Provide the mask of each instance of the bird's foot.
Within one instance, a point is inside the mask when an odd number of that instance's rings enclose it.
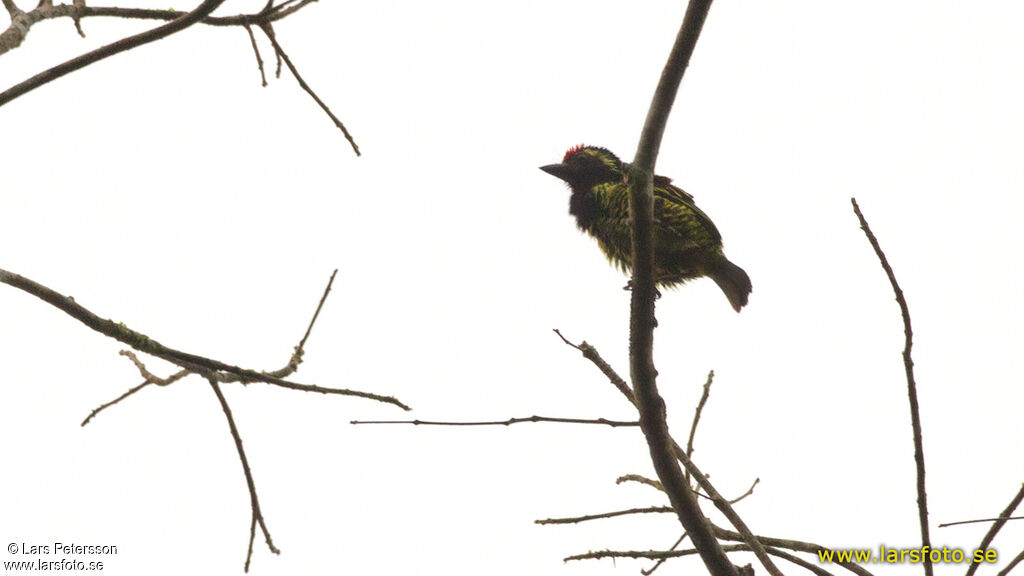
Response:
[[[623,290],[628,291],[632,291],[633,287],[633,282],[631,278],[623,288]],[[660,299],[662,295],[660,291],[655,287],[655,299]]]

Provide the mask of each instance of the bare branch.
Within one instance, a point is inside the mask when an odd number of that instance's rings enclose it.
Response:
[[[577,517],[555,518],[541,519],[535,520],[535,524],[542,525],[569,524],[579,523],[587,521],[610,518],[629,515],[656,513],[670,513],[674,512],[674,508],[667,506],[655,506],[651,507],[630,509]]]
[[[11,25],[0,34],[0,55],[19,46],[25,38],[31,26],[42,21],[63,18],[71,18],[78,25],[82,19],[99,17],[170,22],[181,17],[183,13],[173,9],[156,9],[126,8],[106,6],[89,7],[79,0],[73,0],[72,4],[53,4],[52,0],[44,0],[34,9],[26,13],[18,9],[16,20],[13,12]],[[290,0],[256,13],[217,17],[208,15],[200,20],[201,24],[217,27],[240,26],[251,26],[261,21],[272,22],[278,21],[290,15],[316,0],[302,0],[296,3]],[[4,0],[5,6],[16,8],[12,0]]]
[[[988,531],[983,537],[976,549],[989,549],[994,538],[1006,523],[1010,520],[1012,520],[1011,515],[1024,499],[1024,483],[1021,488],[1005,509],[1000,514]],[[971,576],[976,571],[979,564],[971,562],[964,576]],[[1024,519],[1024,517],[1019,517],[1016,519]]]
[[[245,25],[244,27],[249,37],[258,66],[258,68],[261,78],[261,83],[262,87],[267,87],[268,83],[266,79],[264,64],[254,34],[253,34],[251,25]]]
[[[301,363],[305,350],[305,345],[316,322],[326,300],[330,292],[337,273],[337,268],[332,273],[317,306],[313,316],[310,321],[304,335],[296,347],[287,365],[280,370],[266,373],[272,376],[279,378],[284,378],[296,371]]]
[[[685,550],[653,551],[615,551],[609,550],[593,552],[567,557],[563,561],[612,558],[655,559],[660,562],[647,571],[641,571],[645,575],[649,574],[667,559],[676,558],[694,555],[700,552],[695,549],[687,549]],[[766,548],[767,553],[782,558],[806,569],[819,576],[832,576],[829,572],[805,560],[782,551],[770,548]],[[722,547],[725,552],[738,552],[751,551],[750,547],[745,544],[735,544]]]
[[[637,474],[627,474],[616,479],[616,484],[622,484],[628,482],[634,482],[652,487],[664,493],[664,488],[660,482]]]
[[[660,558],[648,569],[641,569],[641,574],[644,576],[649,576],[668,560],[667,558]],[[675,551],[687,537],[687,533],[684,531],[676,541],[669,549],[669,551]]]
[[[308,85],[298,71],[277,40],[271,23],[267,22],[263,22],[258,24],[261,29],[271,42],[279,59],[279,63],[283,61],[304,91],[306,91],[342,132],[350,144],[357,156],[361,155],[359,148],[345,126],[334,114],[330,109]],[[278,74],[281,72],[279,67]]]
[[[271,552],[275,554],[281,553],[274,545],[262,514],[251,470],[230,408],[221,390],[218,382],[208,378],[209,383],[213,390],[223,410],[242,465],[250,497],[252,517],[248,550],[245,565],[245,573],[249,569],[253,548],[256,524],[259,525],[264,536],[266,544]]]
[[[919,522],[923,547],[931,547],[928,520],[928,513],[925,474],[925,462],[918,400],[911,353],[913,342],[913,335],[909,310],[903,292],[898,283],[891,267],[876,238],[863,215],[855,198],[851,198],[853,209],[868,240],[875,252],[892,286],[903,320],[905,336],[905,346],[903,352],[903,358],[906,376],[910,408],[917,479],[917,497]],[[922,562],[926,576],[933,576],[933,567],[930,557],[926,556]]]
[[[689,477],[696,478],[698,485],[709,495],[707,496],[729,521],[744,537],[743,541],[749,545],[752,541],[754,550],[760,546],[752,532],[731,506],[731,502],[723,497],[714,487],[708,479],[692,461],[681,447],[670,437],[673,453],[686,470],[687,474],[687,487]],[[636,402],[632,392],[612,368],[600,356],[594,348],[584,342],[578,346],[569,342],[556,328],[555,332],[566,344],[582,352],[584,356],[597,366],[612,382],[635,407]],[[752,491],[753,485],[748,493],[734,500],[739,501]],[[759,481],[755,479],[754,486]],[[659,489],[663,490],[659,482]]]
[[[584,357],[592,362],[627,399],[635,406],[635,400],[632,390],[627,382],[619,376],[611,366],[601,357],[596,349],[585,341],[578,345],[574,344],[564,337],[558,329],[552,330],[560,337],[565,344],[580,351]]]
[[[714,376],[714,371],[710,370],[703,388],[702,395],[697,405],[691,427],[687,445],[686,453],[688,457],[692,458],[694,441],[697,428],[703,409],[707,402],[709,397],[710,389]],[[690,473],[686,472],[686,482],[690,483]]]
[[[2,0],[3,5],[7,10],[12,20],[19,15],[23,13],[13,0]]]
[[[117,398],[98,407],[91,412],[81,424],[84,428],[92,419],[102,411],[118,403],[139,391],[146,386],[152,384],[159,386],[167,386],[183,378],[191,373],[189,370],[182,370],[166,378],[159,377],[152,374],[133,352],[126,350],[121,350],[119,354],[129,358],[134,364],[144,379],[142,383],[132,388]]]
[[[366,421],[354,420],[349,423],[354,425],[367,424],[397,424],[441,426],[508,426],[514,424],[543,422],[556,423],[606,425],[612,427],[635,427],[640,425],[635,421],[615,421],[602,418],[594,419],[562,418],[535,416],[512,418],[501,421],[472,421],[468,422],[452,421],[397,420],[386,420]]]
[[[83,421],[80,426],[84,427],[97,415],[102,411],[118,403],[139,391],[143,388],[153,383],[152,381],[146,380],[140,384],[133,387],[113,400],[103,404],[94,409]],[[188,371],[181,371],[182,374],[188,374]]]
[[[763,536],[755,536],[758,542],[764,546],[808,553],[817,555],[822,552],[832,552],[829,548],[814,543]],[[715,534],[721,539],[746,542],[746,537],[737,532],[714,526]],[[837,562],[835,564],[860,576],[874,576],[870,572],[854,562]]]
[[[296,383],[267,374],[226,364],[217,360],[169,348],[143,334],[130,329],[123,324],[101,318],[75,302],[73,298],[59,294],[51,289],[19,275],[0,269],[0,283],[5,283],[35,296],[63,311],[95,331],[115,339],[137,350],[168,361],[188,370],[219,381],[261,382],[295,390],[358,397],[395,405],[406,410],[411,409],[395,398],[356,390],[323,387],[316,385]]]
[[[203,2],[192,11],[156,28],[122,39],[67,61],[38,74],[0,93],[0,106],[32,90],[88,65],[114,55],[163,38],[178,32],[202,20],[222,4],[225,0],[203,0]]]
[[[651,102],[634,159],[626,175],[630,193],[630,215],[632,263],[630,331],[630,373],[641,425],[650,450],[652,462],[683,527],[687,531],[709,572],[715,576],[733,576],[739,573],[738,568],[729,561],[691,491],[687,480],[676,461],[680,455],[690,461],[672,440],[668,430],[665,403],[658,392],[656,382],[657,371],[653,361],[653,331],[657,323],[654,312],[655,299],[653,221],[653,172],[664,131],[670,111],[711,5],[711,0],[690,0],[683,21]],[[755,540],[750,545],[761,562],[773,576],[782,576],[768,556]]]

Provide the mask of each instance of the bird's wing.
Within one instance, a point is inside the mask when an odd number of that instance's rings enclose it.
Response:
[[[703,211],[696,206],[692,195],[671,183],[671,179],[661,176],[655,176],[654,184],[654,194],[656,198],[660,198],[692,214],[703,226],[716,243],[721,243],[721,235],[712,221]],[[666,205],[665,210],[673,211],[672,207]]]

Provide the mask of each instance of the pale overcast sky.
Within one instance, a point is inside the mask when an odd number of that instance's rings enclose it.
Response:
[[[593,344],[621,374],[627,374],[627,281],[574,226],[565,185],[537,169],[579,142],[603,146],[631,159],[654,87],[682,17],[684,2],[316,2],[276,26],[277,37],[308,81],[346,124],[364,153],[360,158],[287,72],[263,89],[245,31],[200,26],[72,74],[0,108],[0,268],[23,274],[170,346],[260,370],[281,368],[301,336],[333,268],[339,275],[294,380],[394,395],[415,409],[410,413],[365,400],[307,394],[259,384],[226,386],[279,557],[257,542],[250,574],[634,574],[651,563],[627,560],[562,563],[563,557],[592,550],[667,549],[681,532],[671,515],[613,519],[573,526],[536,526],[533,520],[663,504],[652,488],[614,484],[623,473],[654,475],[638,430],[546,424],[491,428],[350,426],[353,419],[479,420],[531,416],[632,419],[632,410],[599,372],[551,331]],[[738,496],[760,477],[755,493],[736,507],[754,532],[842,548],[913,547],[919,545],[900,315],[887,280],[852,213],[849,198],[857,196],[910,301],[927,462],[933,545],[974,550],[987,525],[936,528],[938,523],[998,515],[1023,481],[1020,265],[1024,138],[1023,5],[1009,2],[720,1],[713,6],[668,126],[656,168],[691,193],[721,229],[729,258],[746,269],[755,286],[748,306],[737,316],[712,282],[701,279],[659,300],[656,357],[672,430],[683,441],[708,369],[717,374],[697,438],[695,458],[725,495]],[[0,285],[0,447],[0,536],[3,544],[117,544],[103,574],[242,574],[250,516],[245,480],[217,400],[201,378],[144,391],[79,427],[90,411],[141,381],[122,348],[32,296]],[[21,47],[0,57],[0,89],[84,51],[153,25],[88,19],[83,41],[67,20],[37,24]],[[1020,551],[1024,525],[1006,527],[994,544],[1004,561]],[[704,570],[692,557],[660,568],[666,573]],[[261,5],[228,2],[219,13],[232,14]],[[921,569],[865,566],[880,575]],[[258,35],[264,59],[274,66],[267,41]],[[961,574],[965,567],[940,566],[937,574]],[[149,359],[150,369],[168,375],[167,364]]]

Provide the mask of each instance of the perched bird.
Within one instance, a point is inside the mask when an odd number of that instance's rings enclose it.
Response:
[[[692,279],[706,276],[715,281],[737,312],[746,304],[752,288],[751,281],[745,271],[728,260],[723,253],[721,235],[709,217],[695,205],[691,195],[672,184],[669,178],[656,175],[654,179],[655,257],[655,281],[659,287],[674,287]],[[627,273],[631,268],[631,236],[628,187],[623,178],[628,166],[606,148],[579,145],[567,151],[561,164],[544,165],[540,169],[565,181],[571,189],[569,209],[580,230],[594,237],[610,262]]]

